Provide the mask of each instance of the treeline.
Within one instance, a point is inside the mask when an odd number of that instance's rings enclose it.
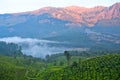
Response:
[[[22,55],[21,49],[22,51],[21,47],[16,44],[12,43],[0,42],[0,54],[8,56],[19,55],[19,56]]]
[[[120,50],[93,50],[83,51],[79,51],[75,50],[77,51],[67,51],[70,55],[71,56],[84,57],[86,58],[99,56],[103,55],[112,54],[119,54],[120,52]],[[49,62],[55,61],[58,57],[61,57],[66,55],[63,53],[59,53],[57,54],[46,55],[46,60]]]

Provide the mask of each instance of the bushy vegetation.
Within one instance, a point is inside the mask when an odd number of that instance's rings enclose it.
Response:
[[[8,44],[3,42],[0,42],[0,80],[120,80],[120,53],[119,55],[120,51],[119,50],[113,51],[98,51],[94,50],[84,51],[65,51],[64,53],[49,55],[47,55],[45,59],[36,58],[31,56],[27,56],[22,54],[21,49],[18,45],[11,43]]]
[[[26,58],[22,57],[16,57],[16,60],[15,58],[10,56],[6,56],[0,55],[0,80],[28,80],[28,78],[34,78],[38,73],[38,72],[42,70],[44,65],[42,60],[41,59],[37,59],[29,56],[24,57]]]
[[[59,69],[59,67],[57,71],[57,68],[55,71],[54,69],[56,68],[53,68],[53,70],[47,70],[43,73],[42,73],[38,76],[37,80],[120,80],[120,54],[115,54],[117,55],[113,54],[115,55],[109,55],[98,57],[92,58],[79,62],[80,63],[75,62],[70,66],[66,67],[62,69],[63,68]]]
[[[0,80],[29,80],[29,78],[35,77],[38,72],[42,69],[44,65],[43,62],[44,62],[43,60],[39,58],[35,58],[31,56],[27,56],[22,54],[21,49],[17,44],[10,43],[0,42]]]

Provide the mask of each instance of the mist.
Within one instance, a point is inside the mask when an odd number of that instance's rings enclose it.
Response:
[[[17,44],[22,47],[22,53],[26,55],[30,55],[34,57],[43,58],[45,58],[46,55],[57,54],[58,53],[62,53],[66,50],[70,51],[71,50],[76,50],[83,51],[87,50],[87,48],[83,48],[69,47],[62,44],[67,44],[70,42],[62,42],[54,41],[46,40],[31,38],[25,38],[19,37],[15,36],[17,37],[10,37],[0,38],[0,42],[1,41],[8,43],[13,43]]]
[[[54,44],[58,45],[63,42],[50,41],[48,40],[42,40],[38,39],[28,38],[14,37],[9,37],[5,38],[0,38],[0,41],[3,41],[7,43],[13,43],[17,44],[22,47],[22,50],[23,54],[30,55],[34,57],[46,58],[45,57],[48,53],[49,55],[63,52],[63,51],[67,48],[63,47],[58,46],[60,47],[54,46],[52,45]]]

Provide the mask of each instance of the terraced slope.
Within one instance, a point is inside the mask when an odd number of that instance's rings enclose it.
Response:
[[[79,63],[74,62],[73,65],[69,66],[70,67],[62,68],[56,67],[56,69],[54,68],[52,68],[48,70],[46,70],[38,76],[37,80],[120,80],[120,54],[116,54],[114,55],[109,55],[98,57],[88,59],[83,61]]]

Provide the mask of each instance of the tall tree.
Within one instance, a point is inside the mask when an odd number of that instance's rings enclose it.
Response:
[[[68,51],[64,51],[64,55],[65,55],[67,60],[67,64],[70,65],[70,62],[71,56]]]

